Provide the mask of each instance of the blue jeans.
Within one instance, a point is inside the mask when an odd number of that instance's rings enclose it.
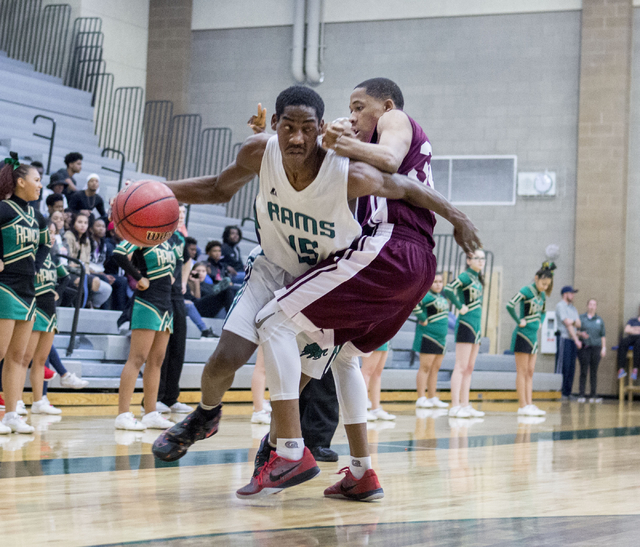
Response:
[[[199,312],[195,306],[192,302],[185,302],[186,313],[189,318],[194,322],[201,332],[207,329],[207,327],[202,318]]]
[[[56,348],[55,346],[52,346],[50,353],[45,366],[51,365],[60,376],[61,377],[68,372],[62,363]],[[46,380],[43,385],[43,395],[46,395],[48,390],[48,383]]]
[[[575,372],[577,353],[577,347],[573,339],[561,338],[559,345],[557,372],[561,372],[563,376],[562,391],[562,396],[571,396]]]

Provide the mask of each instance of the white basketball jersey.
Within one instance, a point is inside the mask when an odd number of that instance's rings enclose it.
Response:
[[[349,159],[335,155],[334,151],[328,151],[315,180],[302,191],[294,190],[286,175],[276,135],[268,141],[261,165],[259,191],[255,201],[257,228],[261,246],[267,258],[295,277],[300,275],[335,251],[348,247],[361,233],[361,227],[352,214],[347,201],[347,188]]]

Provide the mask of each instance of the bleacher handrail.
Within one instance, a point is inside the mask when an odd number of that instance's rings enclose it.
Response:
[[[80,311],[83,301],[84,280],[86,275],[86,271],[83,263],[78,259],[61,254],[57,254],[52,257],[59,259],[65,259],[78,265],[80,269],[80,274],[74,314],[70,336],[69,344],[66,351],[66,356],[68,357],[72,355],[75,348],[75,341],[76,337]]]
[[[112,148],[104,148],[100,156],[105,157],[106,154],[110,153],[119,155],[121,161],[121,165],[119,170],[114,169],[109,167],[103,166],[102,169],[108,171],[119,174],[118,188],[118,192],[120,192],[122,185],[122,181],[125,167],[125,163],[126,159],[125,155],[122,151]]]
[[[50,141],[48,157],[46,171],[46,175],[50,174],[51,161],[53,152],[55,138],[56,128],[56,120],[46,115],[39,114],[34,117],[32,123],[35,124],[39,118],[49,120],[52,124],[51,132],[50,136],[42,135],[34,132],[33,135]]]

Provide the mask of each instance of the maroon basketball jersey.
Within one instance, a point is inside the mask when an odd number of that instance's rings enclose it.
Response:
[[[390,200],[373,196],[358,198],[357,211],[357,219],[364,228],[374,228],[376,224],[388,223],[407,227],[426,237],[430,245],[434,246],[433,231],[436,221],[433,212],[413,206],[402,200]],[[409,150],[398,170],[398,174],[403,174],[415,179],[421,183],[433,188],[433,181],[430,163],[432,156],[432,148],[429,140],[423,130],[411,117],[407,116],[411,124],[413,134]],[[378,139],[377,128],[371,139],[371,143],[377,143]]]

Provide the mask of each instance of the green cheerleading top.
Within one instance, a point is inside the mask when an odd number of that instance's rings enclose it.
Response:
[[[513,335],[513,339],[512,346],[516,343],[517,337],[521,336],[527,339],[535,350],[537,346],[538,331],[546,315],[546,293],[538,291],[535,283],[523,287],[505,306],[517,325]],[[519,323],[523,318],[526,322],[526,327],[520,327]]]
[[[130,325],[131,330],[140,329],[146,329],[158,331],[173,331],[173,308],[171,299],[172,287],[171,277],[174,272],[178,255],[178,249],[169,241],[153,247],[138,247],[124,240],[115,249],[113,255],[115,261],[125,272],[138,281],[144,277],[149,280],[149,287],[145,290],[136,290],[134,294],[134,301]],[[128,259],[128,254],[132,254],[132,260]]]
[[[436,293],[430,290],[418,305],[414,308],[413,312],[419,321],[416,327],[413,350],[417,352],[421,352],[421,344],[423,337],[427,337],[440,346],[444,348],[446,344],[446,338],[448,331],[448,319],[449,301],[440,293]],[[426,321],[426,325],[420,324]]]
[[[479,279],[479,273],[471,268],[467,268],[454,280],[445,286],[443,293],[454,305],[459,310],[463,305],[467,305],[468,311],[466,314],[458,316],[458,323],[463,322],[476,333],[480,333],[482,313],[483,286]]]
[[[63,264],[54,262],[49,252],[42,266],[35,277],[35,295],[37,297],[50,292],[54,292],[59,279],[65,279],[69,274],[67,269]]]
[[[126,241],[121,241],[113,252],[114,260],[125,272],[138,281],[145,277],[151,282],[163,280],[167,282],[169,288],[171,285],[170,275],[173,275],[176,266],[177,254],[176,247],[169,242],[165,242],[159,245],[151,247],[138,247]],[[129,254],[132,254],[131,262],[127,259]]]
[[[31,298],[35,296],[34,280],[36,273],[40,269],[49,253],[51,245],[50,234],[44,217],[24,200],[13,195],[9,198],[0,202],[0,258],[4,264],[4,268],[0,275],[0,284],[10,288],[23,298]]]

